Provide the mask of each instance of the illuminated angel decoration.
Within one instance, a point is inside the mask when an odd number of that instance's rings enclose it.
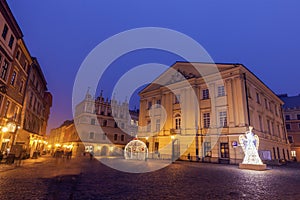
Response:
[[[245,156],[242,163],[245,164],[263,164],[258,154],[259,141],[259,137],[252,132],[253,127],[249,127],[249,131],[246,132],[245,135],[240,135],[239,137],[239,141],[242,148],[245,154]]]

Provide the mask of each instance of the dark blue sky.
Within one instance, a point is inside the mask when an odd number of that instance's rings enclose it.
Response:
[[[124,1],[98,1],[50,0],[46,1],[32,0],[21,1],[15,0],[7,0],[23,32],[25,41],[32,55],[38,58],[48,83],[48,87],[54,96],[54,100],[49,123],[49,129],[59,126],[64,120],[72,118],[72,88],[77,71],[84,59],[93,48],[101,42],[117,33],[134,28],[151,26],[168,28],[184,33],[199,42],[211,56],[215,62],[242,63],[254,73],[276,93],[287,93],[292,96],[300,93],[299,87],[300,83],[298,61],[300,50],[300,18],[299,13],[300,1],[296,0],[283,1],[275,0],[255,0],[249,1],[231,0],[223,1],[212,0],[202,1],[162,0],[142,1],[138,0]],[[120,66],[121,72],[133,65],[151,62],[159,62],[169,65],[174,63],[177,57],[169,54],[149,51],[140,56],[131,56],[119,60],[114,64]],[[116,78],[116,72],[106,75]],[[107,86],[103,85],[104,92]]]

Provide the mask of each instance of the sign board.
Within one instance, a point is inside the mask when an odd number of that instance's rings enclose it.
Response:
[[[235,148],[238,146],[238,142],[236,141],[232,141],[232,147]]]

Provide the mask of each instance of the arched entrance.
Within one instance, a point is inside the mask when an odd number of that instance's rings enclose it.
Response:
[[[109,148],[107,146],[103,146],[101,149],[100,156],[107,156],[109,152]]]

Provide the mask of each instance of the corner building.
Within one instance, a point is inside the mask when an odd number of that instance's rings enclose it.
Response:
[[[282,159],[290,160],[290,150],[283,118],[282,109],[283,102],[259,79],[242,64],[222,64],[177,62],[139,93],[140,99],[139,131],[137,136],[146,143],[149,149],[149,158],[156,157],[167,159],[179,158],[181,159],[200,160],[205,162],[226,163],[236,164],[242,162],[244,154],[238,140],[239,136],[249,130],[249,126],[254,126],[253,132],[259,136],[260,140],[259,149],[260,157],[266,161]],[[201,70],[205,75],[200,75],[196,68]],[[210,70],[212,67],[219,70]]]
[[[293,160],[299,162],[300,162],[300,95],[296,96],[289,96],[286,94],[282,94],[284,95],[279,95],[279,96],[285,103],[283,107],[284,108],[284,112],[287,132],[289,141],[291,144],[291,155]]]

